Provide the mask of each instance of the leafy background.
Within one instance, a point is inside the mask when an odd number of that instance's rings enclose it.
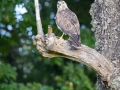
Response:
[[[96,78],[96,73],[90,68],[86,66],[81,63],[78,63],[65,58],[55,57],[57,58],[45,58],[37,51],[35,45],[34,47],[32,38],[33,39],[37,33],[35,15],[34,1],[32,0],[1,0],[0,3],[0,90],[95,90]],[[94,37],[94,33],[90,31],[91,27],[90,23],[91,19],[89,12],[90,7],[93,2],[93,0],[65,0],[68,5],[69,8],[76,13],[80,22],[81,26],[81,38],[82,44],[84,44],[92,48],[94,48],[95,39]],[[62,32],[59,31],[57,27],[54,20],[54,15],[55,17],[57,7],[56,6],[58,0],[40,0],[40,7],[42,24],[44,32],[47,33],[47,27],[51,24],[53,28],[53,31],[57,36],[61,36]],[[66,38],[67,36],[63,37]]]

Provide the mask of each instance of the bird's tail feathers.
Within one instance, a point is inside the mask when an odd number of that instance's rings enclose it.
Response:
[[[81,46],[80,37],[79,36],[81,35],[73,34],[72,33],[71,38],[72,46],[75,47],[80,47]]]

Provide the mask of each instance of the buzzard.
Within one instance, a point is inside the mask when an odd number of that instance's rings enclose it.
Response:
[[[66,1],[60,0],[57,2],[57,12],[55,18],[56,23],[58,27],[63,33],[63,34],[67,34],[69,36],[71,40],[70,40],[72,44],[73,48],[74,46],[75,48],[80,46],[81,45],[80,40],[80,25],[77,17],[75,13],[70,10],[65,2]],[[63,38],[63,35],[62,36]]]

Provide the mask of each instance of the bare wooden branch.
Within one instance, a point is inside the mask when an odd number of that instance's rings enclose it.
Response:
[[[39,10],[40,12],[39,7],[38,0],[34,0],[35,4],[36,16],[37,26],[38,34],[43,36],[44,34],[42,28],[41,20],[40,15],[40,14]]]
[[[74,60],[78,62],[81,62],[91,67],[98,73],[101,75],[103,80],[108,81],[109,81],[111,76],[113,72],[113,64],[110,62],[103,56],[93,49],[90,48],[84,45],[83,45],[77,50],[72,50],[71,47],[70,42],[66,40],[62,40],[57,37],[52,33],[51,34],[47,34],[46,33],[44,42],[41,38],[43,37],[39,35],[38,34],[34,40],[34,44],[38,47],[37,48],[41,54],[45,57],[50,57],[48,58],[55,57],[63,57],[68,58],[72,60]]]

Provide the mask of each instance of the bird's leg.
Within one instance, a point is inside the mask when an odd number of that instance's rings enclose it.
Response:
[[[63,39],[64,34],[64,32],[60,38],[61,39]]]
[[[69,36],[68,40],[71,41],[71,38]]]

